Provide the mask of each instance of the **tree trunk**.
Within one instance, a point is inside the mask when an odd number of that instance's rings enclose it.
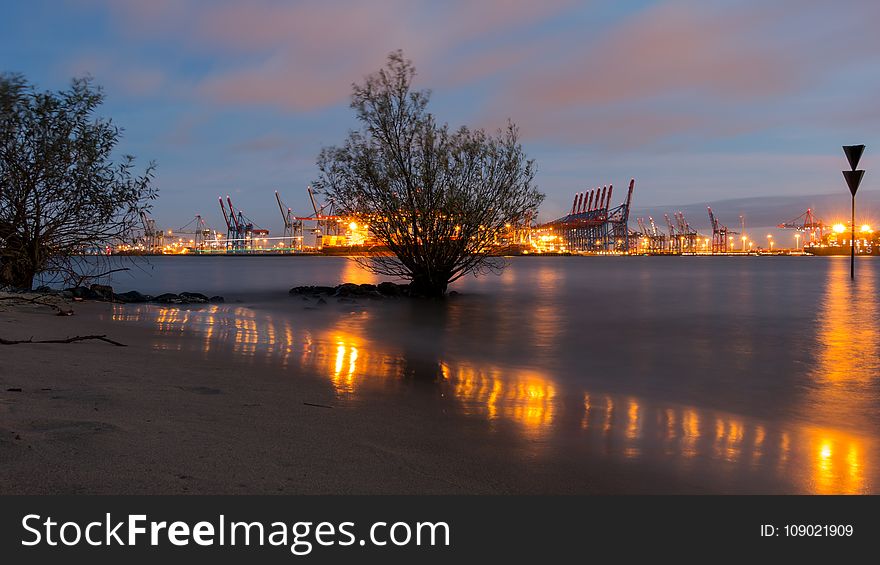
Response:
[[[8,259],[0,260],[0,285],[5,285],[16,289],[31,290],[33,287],[33,283],[36,273],[34,269],[29,267],[21,261],[12,261]]]
[[[437,275],[432,276],[425,274],[414,274],[409,286],[412,295],[428,298],[441,298],[446,294],[449,276]]]

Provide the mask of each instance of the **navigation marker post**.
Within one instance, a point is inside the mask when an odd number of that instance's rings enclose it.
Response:
[[[851,238],[851,279],[854,280],[855,237],[855,197],[860,184],[865,172],[864,170],[856,170],[859,161],[865,149],[865,145],[853,145],[842,147],[852,170],[842,172],[852,196]]]

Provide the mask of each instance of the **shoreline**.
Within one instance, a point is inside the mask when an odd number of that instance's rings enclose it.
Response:
[[[751,418],[613,393],[580,398],[563,388],[514,373],[492,382],[451,365],[443,383],[407,379],[393,360],[365,343],[349,340],[339,321],[352,304],[342,303],[334,310],[301,310],[317,365],[297,361],[307,350],[281,351],[244,335],[227,342],[218,309],[260,330],[260,315],[273,319],[269,305],[125,305],[79,301],[74,317],[58,317],[45,308],[0,308],[0,338],[37,339],[101,333],[128,346],[123,348],[101,343],[0,345],[5,360],[0,369],[0,458],[5,464],[1,493],[274,494],[496,494],[807,493],[828,464],[813,457],[826,444],[858,450],[866,468],[873,468],[873,441],[844,432]],[[844,484],[827,477],[829,492],[875,488],[870,477]],[[781,471],[753,474],[755,461],[773,462]],[[360,374],[351,380],[355,344],[359,349]],[[494,388],[505,402],[493,403],[487,395]],[[683,434],[668,435],[665,429],[673,423]],[[333,341],[344,338],[345,352]],[[215,325],[200,327],[199,317]],[[669,448],[678,454],[668,461]]]
[[[831,254],[817,254],[785,248],[780,250],[746,251],[733,251],[714,253],[702,253],[692,252],[684,253],[666,252],[610,253],[592,252],[547,252],[505,253],[492,254],[488,256],[495,258],[530,257],[687,257],[743,257],[778,256],[849,256],[848,252],[839,255]],[[257,250],[252,252],[230,253],[223,252],[187,253],[155,253],[151,254],[145,253],[136,254],[116,253],[110,257],[132,258],[179,257],[286,257],[309,258],[360,258],[384,255],[370,252],[338,253],[289,253]],[[857,253],[857,256],[876,256],[876,253]],[[93,257],[96,255],[84,255],[81,257]]]
[[[169,349],[154,349],[155,333],[137,324],[109,323],[98,318],[113,309],[110,304],[78,303],[76,316],[61,318],[44,311],[20,310],[0,312],[0,331],[4,337],[31,336],[50,338],[79,334],[104,334],[127,345],[126,349],[99,342],[3,346],[4,363],[0,373],[0,458],[5,462],[1,494],[209,494],[381,494],[460,494],[633,492],[632,486],[600,464],[589,476],[576,477],[565,471],[527,465],[504,453],[521,449],[504,431],[495,435],[495,444],[484,444],[485,422],[440,412],[426,398],[415,398],[411,404],[390,397],[362,403],[341,402],[325,379],[278,368],[254,367],[246,361],[218,351],[207,357],[175,350],[175,341],[165,341]],[[685,487],[672,480],[658,483],[673,492]],[[198,340],[196,336],[182,335],[176,341]],[[657,483],[642,490],[657,491]]]

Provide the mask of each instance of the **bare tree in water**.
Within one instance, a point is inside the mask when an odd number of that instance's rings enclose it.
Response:
[[[465,127],[452,131],[447,124],[439,124],[427,110],[430,92],[412,89],[415,67],[398,51],[389,55],[386,66],[353,87],[352,104],[362,128],[350,132],[343,146],[323,148],[317,162],[321,174],[315,185],[331,194],[341,214],[359,217],[392,253],[362,260],[362,264],[376,273],[410,280],[413,292],[426,296],[443,296],[449,283],[467,274],[499,269],[502,264],[489,255],[490,244],[511,224],[521,224],[534,215],[544,196],[534,187],[534,162],[525,156],[513,124],[493,135]]]
[[[134,175],[134,158],[125,154],[115,163],[111,156],[120,138],[120,129],[108,119],[96,117],[94,113],[104,100],[103,92],[88,78],[74,79],[67,91],[39,91],[19,74],[0,74],[0,285],[31,289],[36,275],[47,272],[68,282],[79,282],[108,268],[107,261],[79,261],[84,253],[98,252],[129,238],[139,219],[140,212],[147,209],[157,194],[151,183],[154,164],[150,163],[141,176]]]

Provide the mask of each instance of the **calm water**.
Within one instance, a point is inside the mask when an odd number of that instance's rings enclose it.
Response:
[[[535,459],[562,445],[623,466],[655,469],[719,492],[769,492],[856,493],[880,491],[880,466],[877,449],[880,426],[880,261],[860,257],[855,285],[849,279],[849,258],[777,257],[727,258],[514,258],[502,275],[462,280],[452,287],[463,294],[441,303],[403,301],[318,303],[286,295],[292,285],[379,281],[345,258],[223,257],[167,257],[112,281],[118,291],[136,289],[151,293],[186,290],[227,296],[227,304],[207,307],[114,306],[113,320],[150,324],[155,330],[155,348],[189,348],[206,355],[230,353],[254,365],[267,363],[328,380],[341,402],[356,404],[379,395],[426,394],[466,417],[487,420],[489,430],[512,430]],[[183,333],[193,339],[168,340]]]

